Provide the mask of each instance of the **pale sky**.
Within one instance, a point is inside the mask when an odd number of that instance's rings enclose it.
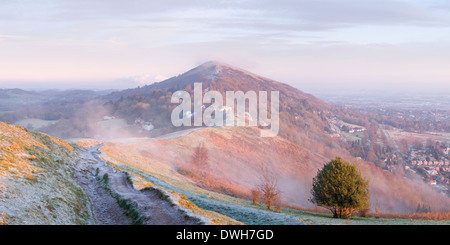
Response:
[[[317,86],[412,86],[429,86],[450,88],[450,1],[442,0],[276,0],[247,0],[225,1],[201,0],[167,0],[161,1],[129,0],[0,0],[0,87],[111,88],[124,88],[153,83],[186,71],[206,61],[214,60],[245,69],[257,74],[292,85],[300,89]]]

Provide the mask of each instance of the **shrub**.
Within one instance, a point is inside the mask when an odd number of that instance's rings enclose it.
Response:
[[[258,190],[256,189],[255,189],[251,190],[251,192],[252,200],[253,204],[258,205],[259,203],[259,198],[261,194],[262,193]]]

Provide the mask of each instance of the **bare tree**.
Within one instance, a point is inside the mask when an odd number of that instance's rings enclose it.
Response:
[[[261,177],[261,181],[258,187],[258,189],[262,194],[265,203],[267,207],[267,209],[272,210],[275,203],[278,200],[281,193],[278,186],[278,180],[276,176],[272,173],[270,173],[266,170],[264,170]]]
[[[201,143],[196,147],[195,146],[193,153],[191,161],[192,161],[192,164],[198,167],[203,169],[207,167],[209,158],[208,149],[203,145],[205,144]]]

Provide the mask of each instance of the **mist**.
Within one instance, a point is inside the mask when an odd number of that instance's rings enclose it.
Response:
[[[117,119],[109,124],[103,118],[113,115],[113,110],[104,105],[101,101],[94,100],[86,102],[76,109],[74,115],[68,119],[63,118],[56,123],[40,129],[40,131],[45,132],[64,139],[83,138],[94,138],[100,140],[131,137],[136,134],[132,131],[131,127],[124,121]]]

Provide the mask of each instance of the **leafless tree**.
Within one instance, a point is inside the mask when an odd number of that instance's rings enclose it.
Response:
[[[199,167],[197,168],[203,169],[207,168],[208,164],[209,157],[208,150],[204,145],[205,144],[201,143],[196,147],[195,146],[193,153],[192,158],[191,160],[193,165]]]
[[[261,181],[258,187],[258,189],[262,194],[264,201],[266,205],[269,210],[272,210],[275,203],[279,198],[281,193],[278,186],[278,179],[274,174],[269,172],[265,169],[262,173],[261,177]]]

